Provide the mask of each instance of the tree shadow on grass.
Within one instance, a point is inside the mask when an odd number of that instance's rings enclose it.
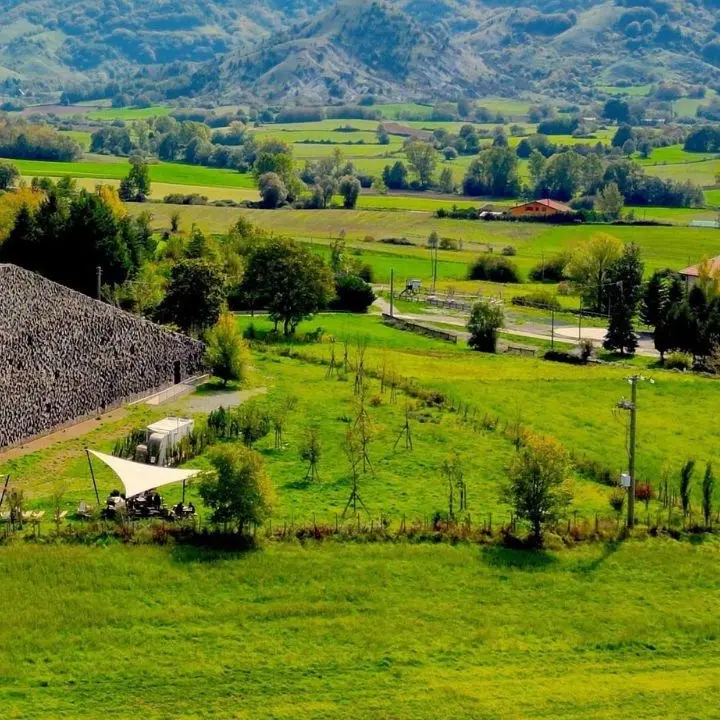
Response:
[[[180,543],[172,546],[171,553],[172,560],[180,564],[215,564],[228,561],[241,559],[261,550],[250,538],[236,541],[228,539],[222,541],[217,539],[210,542]]]
[[[499,546],[489,546],[482,548],[481,557],[488,566],[496,568],[529,570],[536,571],[549,569],[557,563],[557,557],[543,550],[523,549],[512,549]]]
[[[604,544],[601,555],[589,561],[584,561],[577,564],[571,571],[581,574],[590,574],[595,572],[601,568],[607,559],[613,556],[622,546],[624,538],[620,537],[618,539],[610,541]]]

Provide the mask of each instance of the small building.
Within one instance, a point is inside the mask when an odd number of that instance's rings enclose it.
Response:
[[[517,217],[547,217],[562,214],[574,214],[574,210],[565,204],[551,199],[538,199],[540,200],[531,201],[514,207],[509,210],[509,215]]]
[[[701,263],[683,268],[678,273],[688,287],[692,287],[702,272],[707,272],[711,277],[720,276],[720,256],[717,256]]]

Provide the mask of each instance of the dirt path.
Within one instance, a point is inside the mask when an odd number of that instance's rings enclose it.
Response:
[[[192,413],[198,412],[209,413],[222,407],[229,408],[240,405],[254,397],[267,393],[267,388],[260,387],[242,391],[230,390],[225,391],[220,389],[216,391],[207,391],[199,393],[195,393],[184,398],[181,406],[183,410]]]

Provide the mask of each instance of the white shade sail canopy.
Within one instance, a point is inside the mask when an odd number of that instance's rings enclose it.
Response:
[[[149,490],[173,483],[183,481],[200,473],[199,469],[177,469],[139,463],[98,452],[90,449],[90,453],[111,468],[120,479],[125,487],[126,497],[130,498]]]

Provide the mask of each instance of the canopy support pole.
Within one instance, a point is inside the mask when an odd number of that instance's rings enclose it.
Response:
[[[2,493],[0,496],[0,508],[1,508],[4,501],[4,499],[9,483],[10,478],[10,474],[9,473],[6,477],[3,488]]]
[[[97,502],[98,507],[100,506],[100,502],[98,490],[97,486],[93,467],[90,455],[88,448],[85,448],[89,466],[92,480]]]
[[[185,503],[186,491],[186,479],[183,479],[182,484],[182,501],[183,507]]]

